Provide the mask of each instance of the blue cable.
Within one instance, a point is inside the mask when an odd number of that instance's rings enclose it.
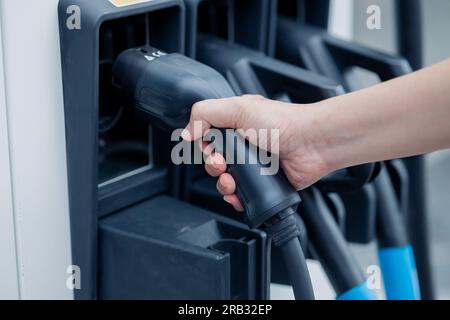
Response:
[[[417,270],[412,247],[409,245],[402,247],[398,247],[384,248],[380,249],[378,253],[386,294],[387,300],[421,300]]]

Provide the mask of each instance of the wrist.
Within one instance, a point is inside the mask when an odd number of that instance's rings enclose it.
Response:
[[[329,120],[332,116],[330,112],[331,104],[319,102],[310,104],[294,105],[288,118],[290,123],[287,137],[281,139],[289,142],[288,146],[286,149],[286,159],[301,162],[303,166],[311,169],[315,175],[322,176],[336,170],[339,165],[334,155],[336,142],[334,135],[329,127]]]
[[[369,137],[373,137],[373,124],[371,119],[367,120],[366,112],[361,112],[364,107],[354,102],[350,95],[345,95],[322,101],[316,104],[317,110],[317,126],[319,126],[318,148],[324,160],[332,171],[350,167],[366,163],[371,162],[370,150],[372,142]]]
[[[308,105],[310,116],[308,132],[308,138],[322,163],[327,173],[351,166],[356,165],[354,154],[357,143],[357,128],[351,127],[349,122],[347,125],[348,119],[342,115],[343,111],[337,98],[331,98],[314,104]]]

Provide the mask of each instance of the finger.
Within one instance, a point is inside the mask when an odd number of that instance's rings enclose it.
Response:
[[[198,139],[205,135],[206,131],[211,127],[222,128],[237,128],[237,119],[239,119],[238,113],[240,109],[239,98],[235,97],[230,98],[205,100],[193,105],[189,123],[182,134],[183,139],[190,141]]]
[[[233,178],[230,174],[226,173],[222,173],[217,181],[217,185],[216,186],[219,192],[223,195],[230,195],[234,194],[236,190],[236,186],[235,182]]]
[[[244,210],[242,205],[236,194],[231,194],[233,195],[227,195],[223,197],[224,201],[225,201],[233,206],[235,210],[239,212],[243,212]]]
[[[226,167],[227,169],[226,163],[224,158],[221,154],[217,153],[212,154],[206,158],[205,163],[205,169],[210,176],[217,177],[226,172]]]
[[[264,96],[256,94],[245,94],[240,97],[254,100],[267,100]]]
[[[199,140],[199,147],[202,152],[205,156],[209,156],[214,153],[215,148],[213,143],[211,143],[208,141]]]

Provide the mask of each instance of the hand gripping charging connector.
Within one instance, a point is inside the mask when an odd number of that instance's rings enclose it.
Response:
[[[178,53],[169,54],[148,46],[125,50],[116,60],[113,70],[113,82],[122,92],[127,104],[134,107],[148,121],[166,130],[171,130],[184,127],[188,124],[192,107],[196,102],[208,99],[227,98],[235,95],[227,81],[216,70]],[[303,253],[298,238],[299,232],[293,216],[301,200],[297,192],[288,181],[282,170],[273,175],[261,175],[264,166],[259,159],[257,149],[250,147],[249,142],[233,130],[220,129],[224,137],[224,155],[231,147],[235,158],[237,154],[246,155],[247,162],[243,165],[235,161],[228,165],[228,171],[236,181],[237,188],[236,192],[244,207],[246,215],[246,221],[250,228],[255,228],[264,225],[273,236],[274,243],[282,248],[285,253],[287,265],[297,267],[289,269],[297,299],[313,299],[313,293]]]

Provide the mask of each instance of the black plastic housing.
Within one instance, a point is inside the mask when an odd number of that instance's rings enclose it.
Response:
[[[278,13],[282,15],[290,17],[294,19],[299,23],[305,23],[318,26],[324,29],[327,29],[329,20],[330,2],[329,0],[272,0],[273,2],[278,3]]]
[[[273,47],[273,41],[275,34],[275,29],[270,26],[271,16],[276,15],[276,3],[270,0],[185,0],[186,5],[187,25],[187,36],[186,41],[187,51],[187,55],[195,59],[197,55],[197,37],[199,33],[204,33],[218,37],[232,43],[237,43],[262,52],[266,52]]]
[[[404,75],[412,71],[410,66],[405,59],[378,51],[353,42],[346,41],[335,37],[331,35],[324,30],[319,28],[307,25],[300,25],[293,19],[279,15],[277,22],[276,57],[280,59],[313,71],[330,78],[342,85],[348,92],[352,87],[351,80],[345,77],[347,71],[352,67],[359,67],[373,72],[379,77],[381,81],[386,81],[398,76]]]
[[[268,249],[269,241],[263,231],[249,230],[245,225],[188,204],[167,196],[160,196],[136,205],[101,220],[99,238],[100,257],[99,272],[99,299],[180,299],[197,300],[222,299],[257,300],[269,298],[270,280],[268,266]]]
[[[181,0],[160,0],[118,7],[109,1],[75,0],[60,0],[58,8],[65,118],[71,231],[72,263],[82,269],[81,289],[74,292],[76,299],[97,299],[97,277],[98,221],[101,217],[159,194],[171,192],[170,187],[171,176],[175,174],[172,166],[150,148],[149,130],[138,130],[130,137],[144,143],[154,155],[152,165],[145,169],[102,184],[99,173],[102,157],[100,151],[100,120],[114,98],[112,90],[109,90],[111,61],[123,50],[137,45],[152,44],[170,52],[184,52],[185,35],[184,30],[185,22],[184,5]],[[67,9],[73,5],[77,5],[82,13],[81,30],[68,30],[66,23],[68,18]],[[127,164],[129,160],[125,157],[120,160]]]
[[[258,51],[236,44],[231,43],[216,37],[205,35],[199,35],[197,44],[198,50],[197,59],[219,71],[229,82],[235,91],[239,94],[259,94],[274,99],[282,97],[295,103],[312,103],[344,93],[343,88],[330,79],[326,78],[284,62],[269,57]]]

